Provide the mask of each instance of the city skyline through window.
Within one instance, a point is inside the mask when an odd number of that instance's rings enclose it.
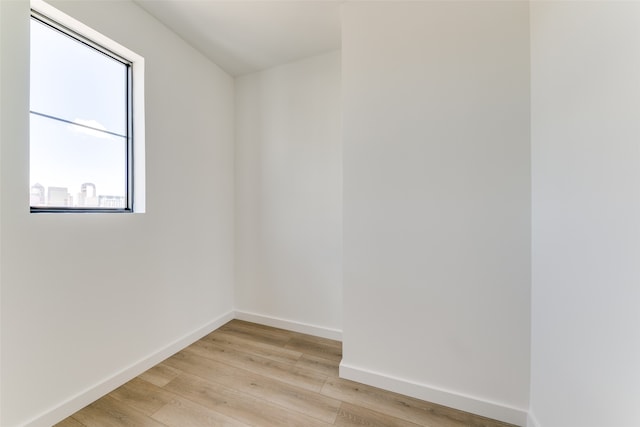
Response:
[[[130,139],[129,106],[129,65],[33,17],[31,21],[30,170],[30,207],[127,209]]]

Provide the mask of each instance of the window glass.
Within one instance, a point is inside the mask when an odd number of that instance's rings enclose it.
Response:
[[[130,108],[131,102],[130,65],[95,48],[80,38],[33,18],[31,22],[30,157],[30,199],[32,208],[123,209],[130,207],[129,194],[131,138]]]
[[[40,184],[46,188],[51,187],[66,188],[69,195],[67,203],[61,203],[59,197],[55,200],[47,199],[47,203],[32,201],[32,206],[85,207],[91,208],[100,207],[98,196],[118,197],[121,201],[119,208],[125,208],[126,178],[126,139],[86,128],[38,116],[32,114],[31,121],[30,171],[32,185]],[[82,184],[92,184],[92,188],[100,193],[94,195],[96,199],[88,201],[82,193]]]

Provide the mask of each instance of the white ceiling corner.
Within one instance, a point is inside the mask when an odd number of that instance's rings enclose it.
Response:
[[[133,0],[140,6],[233,76],[242,75],[341,48],[340,6],[344,1],[322,0],[290,0],[286,1],[262,0],[249,1],[245,0]]]

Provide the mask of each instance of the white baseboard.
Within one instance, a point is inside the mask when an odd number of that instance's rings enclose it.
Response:
[[[206,335],[223,325],[234,318],[234,312],[228,312],[180,338],[154,353],[136,362],[112,376],[67,400],[61,404],[48,410],[24,424],[24,427],[49,427],[69,416],[147,370]]]
[[[124,369],[110,377],[24,423],[24,427],[48,427],[62,420],[152,367],[233,319],[238,319],[340,341],[343,333],[339,330],[239,310],[229,312],[217,318]],[[524,410],[488,401],[391,376],[348,365],[343,361],[340,365],[340,377],[387,390],[472,413],[521,426],[532,427],[541,427],[534,415]]]
[[[408,396],[479,415],[520,426],[525,426],[527,422],[527,411],[453,392],[395,377],[363,369],[345,364],[343,359],[339,372],[340,377],[387,390]]]
[[[534,412],[530,411],[529,412],[527,415],[527,422],[526,426],[529,427],[542,427],[533,413]]]
[[[342,331],[338,330],[285,319],[239,310],[235,310],[235,318],[241,320],[292,331],[316,336],[341,341],[342,339]]]

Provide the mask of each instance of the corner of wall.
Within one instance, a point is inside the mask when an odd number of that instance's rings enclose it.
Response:
[[[539,423],[531,409],[530,409],[528,413],[527,414],[527,422],[526,427],[541,427],[540,423]]]

